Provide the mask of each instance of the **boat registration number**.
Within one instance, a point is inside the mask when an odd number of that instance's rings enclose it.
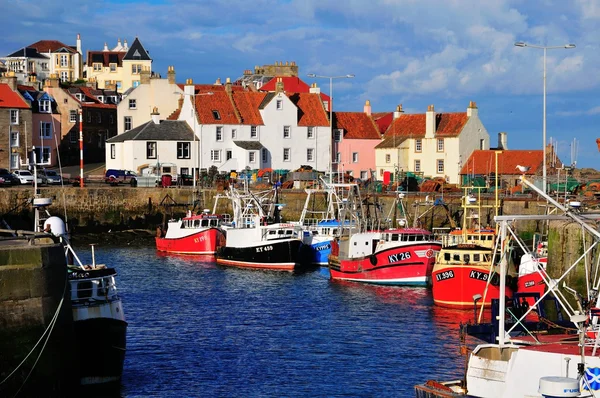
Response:
[[[388,256],[388,261],[390,264],[401,261],[407,260],[411,258],[411,253],[409,252],[399,252],[401,253],[393,254]]]
[[[256,248],[256,252],[264,252],[271,251],[273,250],[273,246],[269,246],[271,245],[267,246],[259,247]]]
[[[482,281],[487,282],[489,275],[489,273],[472,270],[469,275],[469,278],[474,279],[476,279]]]
[[[453,270],[447,270],[449,271],[444,271],[437,274],[436,275],[436,279],[437,281],[441,281],[454,278],[455,276]]]

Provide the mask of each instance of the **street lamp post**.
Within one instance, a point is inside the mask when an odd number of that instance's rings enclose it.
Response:
[[[576,47],[575,44],[567,44],[559,46],[547,46],[535,45],[523,42],[516,42],[514,45],[518,47],[528,47],[540,49],[543,49],[543,175],[542,179],[543,185],[543,190],[544,195],[547,191],[547,175],[546,154],[547,150],[546,145],[546,54],[548,49],[571,49]]]
[[[330,127],[329,153],[329,182],[331,183],[333,182],[332,175],[332,145],[331,143],[334,137],[333,132],[332,106],[333,100],[333,95],[332,91],[333,83],[333,79],[354,78],[355,76],[354,74],[350,74],[338,76],[329,76],[319,75],[311,73],[306,76],[313,78],[325,78],[329,79],[330,85],[329,115]]]

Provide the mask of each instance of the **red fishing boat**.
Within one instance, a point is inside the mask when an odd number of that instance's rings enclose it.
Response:
[[[431,273],[434,265],[435,257],[441,248],[441,242],[433,240],[433,236],[429,231],[418,228],[400,228],[398,229],[390,229],[380,232],[366,232],[353,234],[347,239],[335,243],[329,261],[331,279],[345,280],[359,282],[389,285],[426,286],[430,283]]]
[[[500,271],[499,256],[494,255],[495,249],[496,233],[492,228],[475,228],[451,231],[442,241],[443,246],[436,258],[432,273],[432,289],[434,304],[453,308],[472,309],[475,304],[487,306],[491,305],[491,300],[499,298]],[[476,204],[481,202],[481,194],[478,200],[472,195],[465,195],[463,199],[464,217],[463,226],[467,225],[467,211],[476,207],[478,211],[469,216],[477,225],[479,221],[479,214],[482,206]],[[517,277],[514,265],[510,263],[506,278],[506,293],[510,298],[513,293],[513,287],[516,283]],[[498,207],[487,205],[484,207]]]
[[[212,254],[216,253],[217,249],[225,244],[225,236],[221,226],[223,222],[223,218],[221,215],[211,214],[206,210],[200,214],[192,214],[190,210],[185,217],[179,220],[169,220],[166,231],[159,230],[155,239],[157,250],[163,252],[185,254]]]
[[[537,293],[540,297],[546,292],[547,284],[550,280],[546,272],[547,262],[547,242],[539,242],[534,253],[526,253],[522,255],[518,271],[518,278],[517,291],[520,293]],[[535,301],[533,297],[528,297],[527,301],[529,305],[533,305]]]

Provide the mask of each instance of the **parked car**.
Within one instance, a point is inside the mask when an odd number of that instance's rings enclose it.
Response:
[[[62,182],[62,178],[60,174],[53,170],[47,170],[43,169],[39,174],[41,179],[41,183],[46,185],[50,185],[61,184]]]
[[[33,184],[34,180],[33,174],[28,170],[14,170],[13,174],[18,180],[20,184]]]
[[[105,174],[105,182],[110,184],[114,186],[123,183],[128,183],[133,186],[137,186],[137,175],[134,171],[119,169],[108,169]]]
[[[9,186],[16,185],[20,184],[20,182],[8,169],[0,168],[0,179],[1,177],[3,181],[2,184],[4,186]]]

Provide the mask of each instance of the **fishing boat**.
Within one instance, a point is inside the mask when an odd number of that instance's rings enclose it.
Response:
[[[342,280],[374,284],[408,286],[425,286],[429,284],[436,253],[441,249],[441,242],[434,240],[431,232],[420,228],[401,227],[403,228],[388,228],[380,231],[374,230],[367,230],[342,236],[334,241],[328,264],[332,280]],[[359,187],[352,184],[347,184],[344,198],[346,203],[344,214],[346,221],[352,224],[359,225],[365,221]]]
[[[481,205],[481,189],[477,187],[465,188],[465,194],[462,198],[463,214],[463,229],[450,231],[448,235],[443,237],[441,249],[437,255],[432,273],[432,289],[434,304],[452,308],[471,309],[475,305],[490,306],[492,299],[498,299],[500,281],[504,277],[508,278],[507,294],[511,297],[517,281],[516,270],[511,262],[507,275],[501,277],[499,271],[499,257],[495,254],[496,236],[496,230],[490,227],[481,227],[480,222],[481,209],[485,207],[497,209],[497,202],[493,205]],[[470,219],[471,225],[466,221]]]
[[[303,209],[298,223],[303,229],[302,233],[303,251],[303,262],[312,266],[327,267],[329,255],[331,254],[332,242],[335,238],[344,235],[350,235],[358,231],[358,224],[343,223],[336,217],[339,217],[339,210],[344,204],[343,199],[338,195],[338,191],[341,187],[336,183],[329,183],[321,181],[323,188],[317,188],[305,189],[307,195]]]
[[[219,265],[282,271],[295,271],[302,267],[301,257],[302,229],[299,225],[282,221],[281,213],[282,207],[277,201],[278,189],[260,192],[252,192],[246,188],[243,190],[239,190],[230,185],[226,196],[229,200],[233,208],[233,216],[231,224],[225,226],[226,236],[226,244],[217,249],[216,260]]]
[[[564,283],[566,276],[582,264],[588,268],[593,262],[596,267],[597,261],[586,261],[597,252],[600,235],[596,225],[600,217],[598,213],[582,214],[560,204],[523,177],[521,182],[560,210],[560,214],[539,216],[519,215],[494,217],[500,225],[501,246],[506,247],[507,237],[517,235],[516,224],[521,221],[542,220],[560,220],[580,224],[583,237],[583,253],[570,265],[564,267],[565,271],[557,280],[562,282],[562,286],[557,283],[549,284],[541,297],[517,318],[509,312],[505,280],[500,279],[500,291],[497,341],[477,345],[469,355],[464,379],[458,386],[454,385],[451,393],[432,392],[426,384],[415,387],[417,397],[436,397],[463,396],[487,398],[498,397],[586,397],[598,396],[600,389],[600,337],[598,319],[600,303],[598,296],[599,280],[590,283],[587,293],[581,294]],[[571,327],[556,328],[552,333],[537,333],[530,331],[515,336],[514,332],[548,295],[553,295],[565,312]],[[503,259],[500,263],[502,274],[509,264]],[[573,294],[572,300],[567,300],[565,293]]]
[[[182,254],[215,254],[218,248],[225,244],[225,236],[221,226],[225,221],[222,215],[212,213],[206,208],[201,214],[193,214],[191,210],[188,211],[185,217],[177,220],[173,219],[169,220],[165,232],[160,227],[155,238],[157,250],[162,252]]]

